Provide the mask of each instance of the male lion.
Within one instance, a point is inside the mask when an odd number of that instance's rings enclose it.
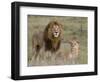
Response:
[[[55,21],[51,21],[46,27],[44,31],[44,38],[45,46],[45,50],[49,50],[49,51],[53,52],[57,51],[60,47],[61,40],[62,26],[59,22]]]

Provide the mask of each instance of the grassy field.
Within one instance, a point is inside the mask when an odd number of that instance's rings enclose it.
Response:
[[[63,25],[63,39],[61,44],[62,52],[67,51],[69,51],[69,43],[68,45],[67,40],[71,39],[70,38],[75,36],[76,37],[77,37],[80,43],[80,54],[78,60],[77,59],[78,63],[77,64],[86,64],[88,63],[87,44],[88,44],[87,41],[88,36],[87,38],[88,20],[88,18],[86,17],[75,17],[65,16],[67,17],[59,16],[42,16],[28,15],[28,66],[32,66],[39,65],[39,66],[44,65],[59,65],[68,64],[73,64],[68,62],[69,61],[65,62],[61,61],[64,59],[60,58],[59,56],[56,62],[55,57],[57,57],[57,55],[49,52],[46,52],[42,49],[37,60],[35,59],[34,58],[35,52],[33,55],[32,46],[32,38],[33,34],[37,33],[35,32],[39,32],[42,31],[43,32],[46,26],[50,21],[57,20]],[[75,64],[77,63],[73,63]],[[41,33],[40,34],[41,36]],[[46,55],[47,54],[49,55]]]

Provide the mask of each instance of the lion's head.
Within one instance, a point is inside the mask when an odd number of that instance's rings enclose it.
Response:
[[[46,27],[44,32],[44,36],[45,46],[46,50],[48,50],[57,51],[58,50],[60,46],[61,36],[62,30],[62,26],[59,22],[55,21],[51,21]]]
[[[68,41],[71,45],[71,47],[74,47],[79,46],[79,41],[77,37],[73,37],[72,39]]]

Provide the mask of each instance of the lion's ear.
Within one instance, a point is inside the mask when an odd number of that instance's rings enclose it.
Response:
[[[80,43],[79,40],[75,41],[79,44]]]

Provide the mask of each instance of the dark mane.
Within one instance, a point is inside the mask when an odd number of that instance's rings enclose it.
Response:
[[[56,38],[56,39],[52,37],[52,34],[49,34],[53,32],[48,32],[50,28],[51,29],[53,26],[54,25],[58,25],[60,29],[61,25],[61,24],[56,21],[51,21],[46,27],[44,31],[44,35],[43,39],[44,37],[45,48],[46,52],[48,50],[54,52],[56,52],[60,47],[61,39],[60,41],[61,37]],[[56,41],[56,43],[53,43],[53,39],[57,40]],[[54,48],[54,44],[58,44],[56,46],[56,48]],[[51,35],[51,36],[50,37],[50,35]]]

